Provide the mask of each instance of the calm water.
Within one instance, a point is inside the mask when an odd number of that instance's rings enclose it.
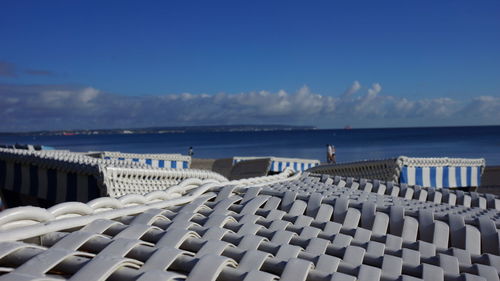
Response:
[[[195,157],[204,158],[219,158],[237,156],[264,156],[268,155],[277,156],[320,159],[325,162],[325,143],[332,143],[337,148],[337,162],[347,162],[368,159],[378,159],[394,157],[401,155],[423,157],[456,157],[475,158],[482,157],[486,159],[488,165],[500,165],[500,126],[482,127],[422,128],[375,129],[293,131],[253,132],[193,133],[127,135],[94,135],[27,137],[0,136],[0,143],[36,143],[74,151],[106,150],[113,151],[145,153],[179,153],[186,154],[189,146],[194,146]]]

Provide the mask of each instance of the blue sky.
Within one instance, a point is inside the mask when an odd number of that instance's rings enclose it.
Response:
[[[31,118],[30,109],[48,116],[46,122],[38,125],[51,129],[63,129],[78,126],[92,128],[102,126],[105,116],[77,114],[73,111],[87,110],[93,101],[103,107],[101,99],[114,101],[109,103],[109,111],[123,110],[116,99],[137,110],[133,115],[119,114],[120,123],[107,122],[108,126],[126,126],[228,123],[289,123],[315,125],[322,127],[337,127],[352,123],[362,127],[499,124],[500,115],[495,115],[500,103],[500,1],[1,1],[0,6],[0,84],[1,94],[11,101],[0,103],[1,117],[16,123],[24,111],[24,118]],[[152,108],[144,101],[176,96],[182,101],[182,92],[194,96],[189,100],[202,99],[201,94],[207,94],[211,104],[221,102],[218,109],[204,107],[205,100],[198,101],[200,116],[159,121],[141,119],[142,113],[151,112]],[[223,94],[225,102],[234,102],[235,96],[241,94],[248,100],[262,91],[269,93],[276,104],[269,110],[266,104],[241,102],[239,110],[248,114],[249,118],[221,115],[220,119],[206,118],[228,106],[215,96]],[[471,105],[484,106],[493,116],[484,115],[484,110],[464,118],[461,110],[471,110]],[[302,98],[310,102],[319,94],[318,105],[301,112]],[[0,125],[0,130],[31,130],[30,124],[19,124],[15,126]],[[364,117],[347,115],[355,106],[360,110],[373,112]],[[56,98],[61,107],[35,105]],[[353,87],[357,89],[349,102],[340,98]],[[448,112],[438,115],[423,112],[435,107]],[[310,96],[299,94],[305,85]],[[297,114],[308,115],[298,119]],[[442,109],[452,106],[456,109]]]

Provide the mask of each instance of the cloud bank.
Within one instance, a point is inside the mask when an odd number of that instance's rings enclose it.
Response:
[[[449,98],[421,99],[414,100],[382,94],[382,87],[378,82],[365,88],[356,80],[345,92],[337,97],[315,93],[305,86],[292,94],[284,91],[272,92],[264,91],[233,94],[221,93],[211,95],[185,93],[148,96],[127,96],[104,92],[91,87],[80,87],[57,85],[34,85],[30,86],[6,84],[0,85],[0,131],[22,131],[68,129],[125,128],[136,127],[226,124],[284,124],[311,125],[326,128],[342,127],[346,125],[357,127],[429,126],[446,125],[473,125],[500,124],[500,96],[480,96],[468,101],[462,101]]]

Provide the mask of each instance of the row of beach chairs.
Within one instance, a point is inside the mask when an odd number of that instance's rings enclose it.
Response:
[[[86,202],[104,196],[118,196],[132,192],[144,193],[177,184],[186,179],[195,178],[204,180],[213,179],[219,181],[228,181],[224,177],[211,171],[191,169],[157,168],[150,165],[146,159],[126,161],[117,157],[109,157],[109,153],[77,153],[64,150],[44,150],[40,151],[16,149],[0,149],[0,190],[5,198],[6,203],[13,205],[28,205],[49,206],[59,203],[70,201]],[[178,162],[181,167],[186,158],[179,155],[162,155],[166,162]],[[129,185],[123,184],[124,181],[130,181]],[[131,156],[125,153],[125,157]],[[135,186],[131,190],[129,186]]]
[[[162,191],[95,199],[87,203],[63,203],[48,209],[25,207],[10,209],[0,213],[0,280],[289,280],[390,280],[394,281],[437,280],[500,280],[500,217],[499,198],[494,195],[446,189],[433,190],[392,181],[346,177],[312,173],[294,174],[286,171],[280,175],[235,181],[210,181],[194,186],[189,179]]]
[[[372,160],[338,164],[334,165],[323,165],[312,167],[309,171],[316,173],[346,176],[351,177],[374,179],[389,181],[394,181],[402,184],[417,185],[425,187],[442,188],[452,188],[479,187],[482,175],[486,164],[484,158],[473,159],[440,157],[442,158],[421,158],[401,156],[396,158],[379,160]]]

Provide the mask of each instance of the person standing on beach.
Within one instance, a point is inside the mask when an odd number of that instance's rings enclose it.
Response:
[[[327,144],[327,163],[332,164],[336,163],[335,152],[335,147],[330,144]]]
[[[193,156],[194,154],[193,147],[189,147],[188,154],[189,156]]]
[[[330,144],[326,144],[326,149],[327,147],[326,154],[326,159],[328,164],[332,163],[331,162],[332,158],[331,155],[332,157],[331,151],[332,153],[331,146]]]
[[[335,146],[331,145],[330,144],[331,150],[331,163],[336,164],[336,151]]]

